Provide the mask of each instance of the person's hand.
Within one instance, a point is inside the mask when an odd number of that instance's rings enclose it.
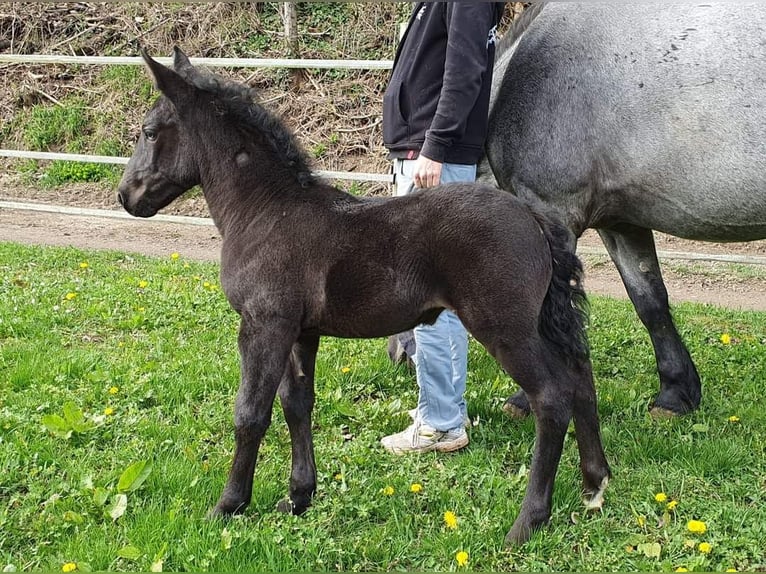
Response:
[[[428,188],[433,187],[439,184],[441,179],[442,163],[432,160],[421,154],[416,161],[413,170],[413,183],[416,188]]]

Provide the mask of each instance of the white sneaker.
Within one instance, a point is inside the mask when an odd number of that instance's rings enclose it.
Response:
[[[473,426],[470,418],[467,414],[463,418],[463,425],[465,429],[469,429]],[[410,418],[415,422],[418,416],[418,412],[417,407],[407,411]]]
[[[388,452],[398,455],[413,453],[424,453],[433,451],[442,452],[452,452],[460,449],[468,445],[469,439],[464,427],[460,426],[445,432],[440,431],[417,421],[403,431],[383,438],[380,442]]]

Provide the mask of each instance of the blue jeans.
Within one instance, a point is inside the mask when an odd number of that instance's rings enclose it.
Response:
[[[419,387],[418,412],[421,421],[439,431],[445,431],[462,426],[467,410],[464,394],[466,388],[468,337],[465,328],[453,312],[444,310],[433,325],[419,325],[414,330],[416,348],[413,360],[415,365],[417,382]],[[440,183],[459,182],[473,182],[476,178],[476,165],[443,164]],[[406,195],[411,189],[414,160],[395,160],[396,195]]]

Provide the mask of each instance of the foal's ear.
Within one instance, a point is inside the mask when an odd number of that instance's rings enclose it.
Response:
[[[150,57],[146,51],[142,49],[141,54],[154,80],[155,86],[166,96],[170,99],[177,109],[192,97],[194,91],[194,87],[173,70],[161,64]]]
[[[197,70],[191,63],[189,59],[183,51],[178,46],[174,46],[174,58],[173,69],[185,79],[190,80],[197,75]]]

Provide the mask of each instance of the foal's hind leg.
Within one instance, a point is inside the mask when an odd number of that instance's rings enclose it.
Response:
[[[701,386],[699,376],[690,355],[674,325],[670,312],[667,291],[662,278],[651,230],[630,226],[622,226],[618,229],[598,230],[600,236],[619,271],[629,296],[648,331],[654,347],[660,381],[660,392],[650,407],[655,414],[684,414],[697,408],[701,399]]]
[[[243,316],[240,326],[239,340],[241,379],[235,406],[235,453],[227,482],[217,504],[211,511],[212,516],[229,515],[242,512],[250,502],[252,494],[253,476],[260,443],[270,423],[273,404],[280,381],[286,369],[291,348],[297,336],[292,325],[278,322],[263,322],[257,325]]]
[[[576,388],[573,413],[576,437],[579,452],[584,491],[586,498],[586,507],[590,510],[600,509],[603,503],[603,495],[611,474],[602,445],[595,388],[593,383],[592,368],[589,360],[584,360],[580,364],[569,367]]]
[[[533,532],[546,524],[550,518],[554,483],[563,447],[565,435],[572,413],[575,389],[565,372],[556,372],[557,358],[551,354],[541,337],[534,334],[524,342],[504,342],[486,345],[489,350],[526,393],[535,416],[536,438],[528,485],[519,515],[506,537],[506,544],[521,544],[528,540]],[[479,334],[474,333],[478,340],[483,340]]]
[[[300,339],[293,347],[291,359],[278,391],[287,424],[290,432],[292,449],[292,466],[290,480],[289,499],[279,503],[278,510],[299,515],[307,510],[316,489],[316,470],[311,425],[311,414],[314,404],[314,383],[315,363],[320,337],[312,336]]]

